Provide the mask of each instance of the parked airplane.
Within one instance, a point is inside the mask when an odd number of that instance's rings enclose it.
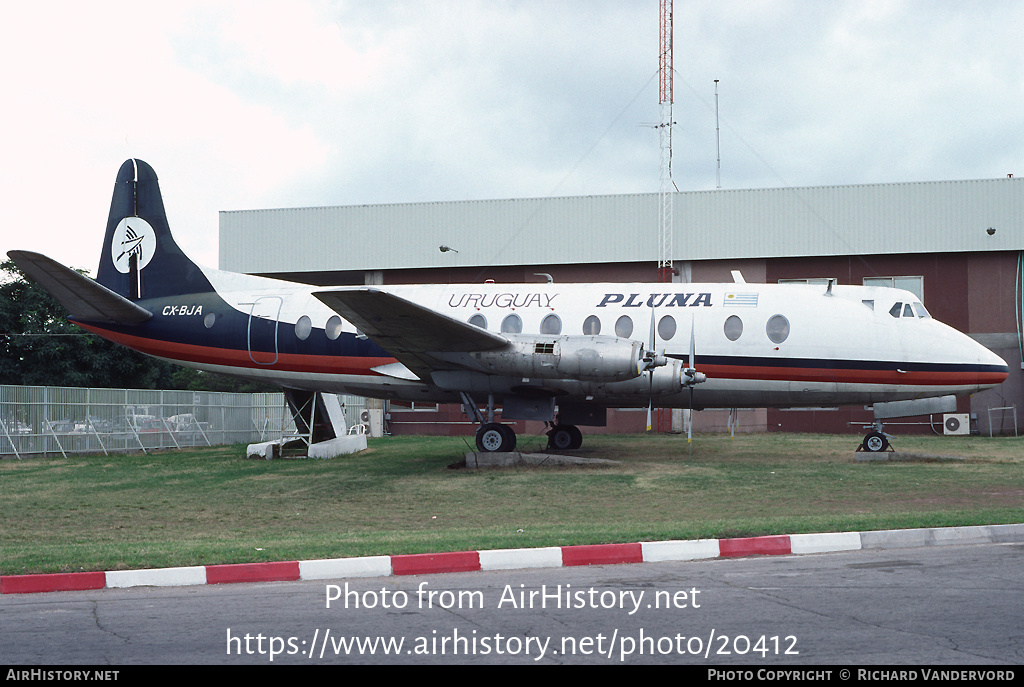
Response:
[[[294,409],[315,392],[344,393],[402,401],[459,402],[478,424],[477,445],[481,451],[512,451],[517,440],[513,430],[495,419],[530,419],[550,422],[549,444],[558,448],[578,448],[583,438],[577,425],[603,425],[609,408],[671,408],[790,407],[878,403],[968,394],[1000,384],[1009,374],[1005,362],[969,337],[931,318],[918,298],[907,291],[878,287],[745,284],[736,272],[736,283],[468,284],[321,288],[198,267],[182,253],[171,236],[155,171],[141,160],[127,160],[118,172],[96,282],[33,251],[12,251],[7,254],[69,310],[71,320],[84,329],[141,352],[192,367],[275,383],[284,387]],[[873,431],[863,444],[869,450],[884,450],[886,439]]]

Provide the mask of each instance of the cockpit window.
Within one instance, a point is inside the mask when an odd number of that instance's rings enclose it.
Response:
[[[889,311],[890,315],[895,318],[911,318],[915,317],[920,318],[931,318],[930,314],[921,302],[908,303],[896,302]]]

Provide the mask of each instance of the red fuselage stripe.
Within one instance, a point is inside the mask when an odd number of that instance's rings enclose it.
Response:
[[[78,323],[81,327],[127,347],[149,355],[190,363],[257,369],[271,369],[305,373],[377,376],[370,368],[396,362],[394,358],[382,357],[329,356],[321,355],[279,354],[274,364],[259,364],[252,359],[248,350],[194,345],[134,336],[108,330],[92,325]],[[273,353],[255,352],[257,359],[273,357]]]
[[[135,336],[105,329],[94,325],[79,324],[85,329],[146,354],[185,362],[251,369],[270,369],[304,373],[379,376],[370,368],[395,362],[394,358],[289,354],[280,353],[273,364],[260,364],[251,359],[249,350],[223,348],[180,343]],[[895,370],[877,370],[824,367],[790,367],[759,365],[739,365],[707,364],[699,367],[711,379],[731,379],[852,384],[942,386],[988,385],[1001,383],[1008,375],[1003,371],[979,371],[975,369],[900,372]],[[274,354],[262,352],[256,356],[271,359]]]

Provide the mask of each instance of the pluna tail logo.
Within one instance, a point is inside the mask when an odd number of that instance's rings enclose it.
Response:
[[[121,273],[127,274],[130,270],[130,262],[132,255],[136,256],[138,270],[144,268],[154,256],[156,247],[156,234],[151,225],[145,220],[139,217],[124,217],[113,232],[111,248],[111,255],[115,268]]]

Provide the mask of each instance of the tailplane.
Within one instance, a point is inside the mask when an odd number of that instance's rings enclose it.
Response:
[[[200,269],[180,250],[171,235],[155,170],[144,161],[129,159],[121,166],[116,179],[97,277],[98,282],[112,291],[132,301],[208,291],[212,287]]]
[[[43,255],[28,251],[9,251],[8,255],[27,276],[38,283],[68,310],[71,318],[78,321],[130,325],[140,324],[151,318],[151,312],[81,274]]]

